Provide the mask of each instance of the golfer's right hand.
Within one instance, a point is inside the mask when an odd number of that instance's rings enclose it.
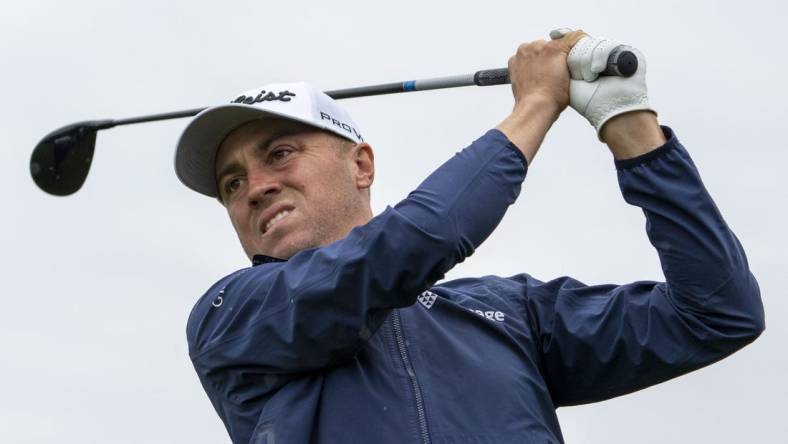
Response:
[[[518,48],[516,54],[509,59],[508,66],[515,103],[515,109],[530,103],[537,103],[550,109],[553,113],[553,120],[569,105],[569,84],[570,77],[567,65],[567,57],[575,43],[587,35],[582,30],[568,32],[560,39],[549,41],[539,40],[522,44]]]

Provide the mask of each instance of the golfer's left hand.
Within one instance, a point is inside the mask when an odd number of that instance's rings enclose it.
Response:
[[[642,52],[635,48],[630,48],[638,57],[638,69],[632,77],[599,76],[606,69],[609,56],[621,43],[601,37],[582,36],[578,41],[575,37],[577,32],[564,28],[552,31],[549,36],[556,42],[572,36],[572,48],[567,57],[567,63],[571,79],[569,94],[571,107],[586,118],[596,130],[601,141],[602,126],[614,117],[632,111],[645,110],[657,114],[649,103],[646,82],[646,61]]]

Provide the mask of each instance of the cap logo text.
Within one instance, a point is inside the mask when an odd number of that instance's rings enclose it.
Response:
[[[233,103],[238,103],[249,104],[249,105],[266,101],[280,101],[287,102],[291,100],[291,96],[295,98],[296,94],[287,90],[276,93],[272,92],[267,92],[266,90],[262,90],[256,97],[250,96],[242,95],[230,102]]]
[[[340,121],[336,119],[330,115],[324,112],[320,111],[321,120],[327,120],[336,126],[353,135],[358,139],[362,141],[364,140],[360,133],[354,128],[348,124]]]

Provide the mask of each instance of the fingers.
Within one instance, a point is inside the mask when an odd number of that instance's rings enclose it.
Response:
[[[552,30],[549,35],[552,41],[553,40],[557,40],[561,38],[565,35],[574,31],[570,28],[558,28],[553,30]]]
[[[582,30],[573,30],[570,28],[560,28],[550,31],[550,37],[553,42],[562,53],[566,55],[568,67],[570,72],[571,79],[584,79],[588,73],[583,72],[582,68],[585,64],[574,62],[573,61],[583,56],[585,45],[588,41],[587,39],[581,43],[582,40],[590,37],[587,33]]]
[[[584,38],[589,36],[584,30],[573,30],[569,28],[559,28],[550,31],[550,37],[552,41],[538,40],[522,44],[518,48],[518,54],[523,54],[529,51],[535,51],[539,52],[547,50],[557,49],[563,53],[568,54],[577,42]]]
[[[567,62],[569,69],[571,78],[577,80],[584,80],[588,82],[594,82],[599,76],[607,67],[610,56],[615,49],[621,45],[618,42],[601,37],[593,37],[586,35],[582,35],[578,41],[571,47],[567,57]]]
[[[569,82],[570,74],[582,77],[582,72],[574,73],[568,68],[567,60],[575,44],[588,36],[584,31],[561,28],[550,33],[551,41],[539,40],[519,45],[516,54],[507,61],[516,104],[520,102],[526,103],[525,97],[547,99],[556,105],[557,109],[562,110],[569,104]]]
[[[589,70],[594,76],[602,72],[606,69],[610,54],[618,44],[613,41],[605,39],[598,42],[593,50]]]
[[[520,44],[518,47],[516,56],[524,56],[528,54],[534,53],[538,53],[544,50],[548,47],[548,42],[544,40],[536,40],[534,41]]]
[[[550,32],[550,38],[560,47],[563,52],[568,54],[575,44],[583,38],[589,36],[584,30],[573,30],[569,28],[558,28]]]

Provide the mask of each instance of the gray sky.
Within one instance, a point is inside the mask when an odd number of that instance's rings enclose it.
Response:
[[[248,264],[223,210],[216,202],[189,191],[177,181],[172,168],[173,148],[186,119],[101,131],[91,173],[83,189],[67,199],[48,196],[35,187],[28,173],[30,150],[50,130],[80,120],[123,117],[223,103],[241,92],[269,82],[304,80],[326,89],[453,74],[503,66],[520,42],[543,38],[555,26],[576,26],[638,46],[648,58],[650,96],[662,123],[672,126],[692,155],[724,216],[744,245],[761,288],[767,311],[767,331],[758,341],[724,361],[676,380],[607,402],[558,410],[563,432],[568,443],[712,443],[781,442],[786,436],[788,305],[783,294],[786,258],[786,149],[785,24],[788,8],[778,1],[542,2],[363,2],[43,1],[5,2],[0,13],[0,187],[4,202],[0,228],[1,263],[4,288],[0,318],[0,442],[224,443],[230,440],[198,382],[187,355],[184,326],[193,303],[214,280]],[[527,272],[543,280],[567,274],[591,284],[662,278],[657,257],[645,236],[643,212],[624,203],[619,193],[611,156],[586,122],[569,108],[552,130],[530,170],[521,196],[492,237],[465,263],[452,270],[450,277]],[[376,212],[406,196],[436,166],[504,118],[513,104],[508,87],[491,87],[358,99],[343,102],[376,150],[377,172],[372,204]]]

